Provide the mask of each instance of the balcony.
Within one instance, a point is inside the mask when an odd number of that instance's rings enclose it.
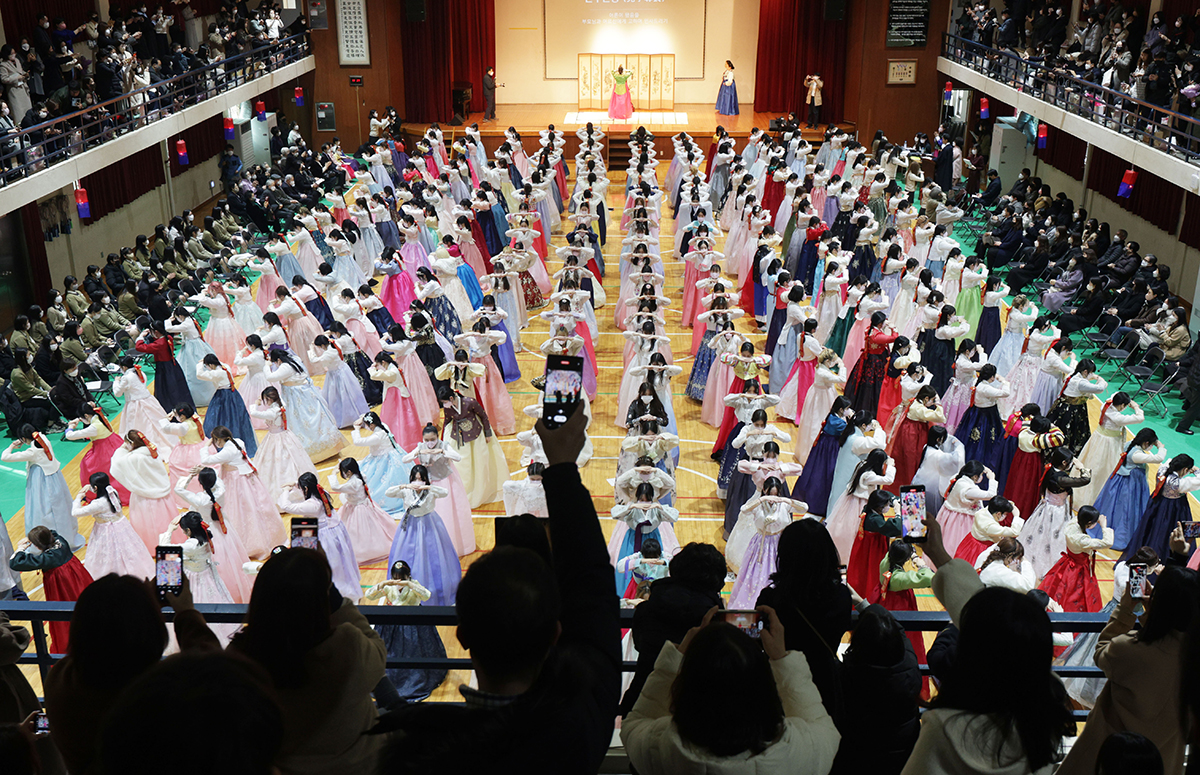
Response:
[[[196,123],[212,117],[315,69],[315,60],[306,34],[299,34],[189,72],[73,113],[64,115],[0,139],[0,216],[55,192],[134,153],[161,142]]]
[[[1192,193],[1200,193],[1200,123],[1188,116],[1141,101],[1121,92],[1073,77],[1062,70],[1024,59],[1011,52],[988,47],[945,33],[937,68],[957,82],[1001,101],[1035,117],[1038,121],[1070,133],[1127,161],[1133,166],[1153,173]]]

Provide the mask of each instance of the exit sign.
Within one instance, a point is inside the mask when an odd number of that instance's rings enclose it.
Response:
[[[360,88],[363,86],[363,76],[359,75],[350,75],[349,78],[349,82],[351,87]]]

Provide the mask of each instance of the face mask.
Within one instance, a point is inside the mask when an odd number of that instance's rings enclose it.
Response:
[[[50,25],[49,26],[49,22],[42,22],[41,25],[43,29],[48,29]]]
[[[21,46],[22,51],[26,51],[26,52],[30,49],[30,45],[27,43],[22,43]]]
[[[648,404],[652,401],[652,396],[640,396],[641,403]]]
[[[27,359],[27,363],[32,364],[33,364],[34,360],[34,356],[27,356],[26,361]]]
[[[40,111],[38,115],[42,119],[46,119],[48,116],[48,112],[46,111]]]
[[[54,351],[58,349],[58,344],[51,344],[50,347],[50,351]]]
[[[195,220],[195,216],[191,214],[189,214],[187,219],[189,223],[193,222]]]
[[[425,446],[428,448],[435,448],[437,444],[437,439],[424,441]]]

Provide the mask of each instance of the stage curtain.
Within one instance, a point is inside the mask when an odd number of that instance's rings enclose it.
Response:
[[[1043,149],[1035,148],[1035,154],[1040,160],[1080,181],[1083,179],[1087,142],[1076,136],[1053,127],[1048,127],[1047,142],[1047,147]]]
[[[485,108],[482,86],[483,75],[489,66],[495,66],[496,52],[495,19],[495,0],[449,0],[452,43],[452,81],[469,81],[472,85],[472,98],[469,109],[473,112],[482,112]]]
[[[20,213],[31,277],[34,299],[45,299],[53,285],[48,264],[48,260],[38,203],[30,202],[21,208]]]
[[[820,72],[824,84],[821,117],[823,122],[838,121],[843,117],[846,46],[846,21],[824,21],[824,3],[801,0],[762,0],[760,7],[757,62],[755,81],[754,110],[760,112],[796,112],[803,121],[806,115],[804,81],[806,75]]]
[[[1129,168],[1127,161],[1094,146],[1086,186],[1116,203],[1124,209],[1148,221],[1155,226],[1171,234],[1176,234],[1184,191],[1169,181],[1143,170],[1138,170],[1138,176],[1130,197],[1126,198],[1117,196],[1122,177]]]
[[[188,169],[221,153],[227,142],[224,136],[223,115],[216,115],[167,139],[167,146],[170,157],[170,173],[172,178],[177,177]],[[188,166],[181,165],[176,154],[176,142],[182,138],[187,147],[189,162]]]
[[[95,4],[76,0],[5,0],[2,11],[4,34],[7,42],[15,47],[19,47],[21,37],[28,37],[32,45],[37,16],[43,12],[51,19],[51,29],[46,32],[53,32],[53,19],[62,18],[72,30],[86,22],[89,14],[95,9]],[[85,46],[81,49],[77,46],[76,51],[90,58]]]
[[[165,178],[159,146],[153,145],[80,180],[80,185],[87,191],[91,217],[82,222],[89,224],[97,221],[165,183]]]
[[[410,22],[405,15],[400,18],[401,43],[405,89],[405,120],[416,122],[448,122],[453,116],[451,85],[451,47],[450,12],[445,2],[428,2],[426,6],[427,13],[425,22]]]
[[[1200,196],[1189,192],[1186,195],[1186,208],[1179,234],[1180,241],[1193,248],[1200,249]]]

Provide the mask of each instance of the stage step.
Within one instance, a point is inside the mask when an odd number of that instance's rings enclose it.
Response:
[[[628,138],[615,135],[610,135],[605,138],[607,159],[605,165],[607,170],[623,171],[627,169],[632,156],[632,151],[628,144]]]

